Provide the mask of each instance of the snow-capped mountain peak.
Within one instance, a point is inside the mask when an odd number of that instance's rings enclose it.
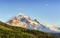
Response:
[[[26,16],[22,13],[20,13],[15,16],[17,16],[21,15],[24,16]]]
[[[25,27],[25,29],[28,24],[31,26],[29,27],[34,26],[38,26],[39,24],[31,19],[30,17],[26,16],[23,14],[19,14],[12,19],[11,20],[10,22],[9,20],[9,24],[13,26],[21,26],[19,25],[23,26],[24,24]]]
[[[19,14],[14,17],[14,18],[9,21],[8,20],[8,24],[12,26],[16,26],[25,28],[38,30],[40,31],[52,33],[57,33],[55,32],[60,33],[60,31],[57,27],[48,25],[40,24],[40,22],[35,19],[36,20],[33,20],[29,17],[23,14],[19,13]]]

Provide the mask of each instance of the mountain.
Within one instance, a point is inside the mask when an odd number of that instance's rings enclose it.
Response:
[[[25,28],[36,27],[39,25],[39,24],[31,19],[29,19],[31,18],[22,14],[20,14],[16,16],[9,21],[8,20],[8,24],[13,26],[17,26]],[[21,25],[22,26],[20,26],[20,25]]]
[[[50,33],[46,33],[36,30],[32,30],[20,27],[12,26],[7,24],[0,21],[0,38],[60,38],[60,36],[54,36]]]
[[[37,30],[44,32],[53,33],[60,33],[60,29],[58,29],[58,27],[48,25],[40,24],[40,22],[35,19],[33,20],[29,17],[23,14],[19,14],[17,15],[6,23],[12,26],[23,27],[24,28]]]

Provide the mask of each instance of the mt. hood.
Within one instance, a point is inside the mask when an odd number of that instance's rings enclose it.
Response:
[[[23,27],[23,28],[32,29],[38,30],[43,32],[54,33],[60,33],[60,29],[57,28],[59,27],[49,26],[51,25],[46,25],[40,24],[40,22],[35,19],[36,20],[32,20],[30,17],[23,15],[25,14],[19,14],[17,15],[6,23],[12,26]]]

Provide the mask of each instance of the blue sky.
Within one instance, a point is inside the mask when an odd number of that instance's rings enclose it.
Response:
[[[34,19],[36,18],[38,21],[48,24],[60,27],[60,1],[58,0],[0,0],[0,20],[4,21],[5,22],[17,15],[17,14],[22,13],[26,15],[32,17],[30,18]]]

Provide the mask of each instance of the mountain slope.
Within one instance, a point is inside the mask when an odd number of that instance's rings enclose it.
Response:
[[[12,26],[16,26],[25,28],[37,30],[44,32],[53,33],[60,33],[60,31],[57,27],[53,26],[40,24],[39,21],[35,20],[37,19],[32,20],[30,17],[26,16],[23,14],[19,14],[13,18],[6,23]]]
[[[58,37],[56,36],[52,36],[51,34],[42,32],[40,31],[35,30],[31,30],[24,28],[12,26],[6,24],[2,22],[0,22],[0,38],[59,38],[59,35]]]
[[[4,23],[0,22],[0,38],[38,38],[35,36],[33,34],[27,33],[26,32],[18,31],[16,30],[18,27],[17,28],[16,27],[12,27]],[[16,29],[15,29],[16,28]]]

